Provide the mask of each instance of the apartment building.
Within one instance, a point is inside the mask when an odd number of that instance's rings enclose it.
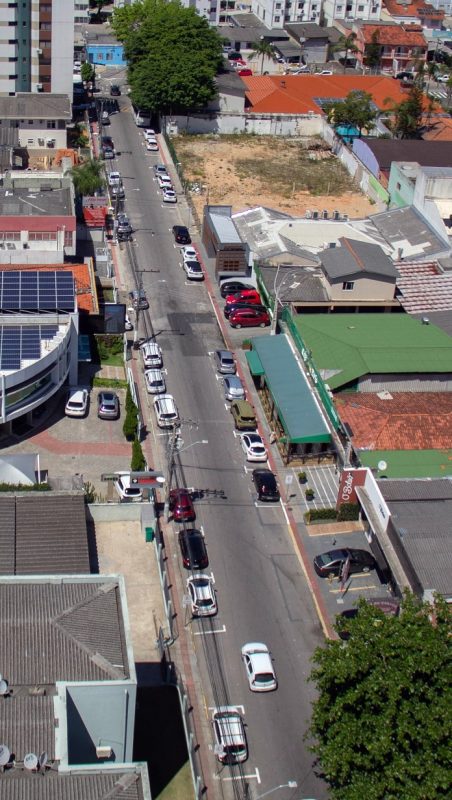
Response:
[[[323,0],[323,16],[324,24],[329,26],[332,25],[334,20],[359,21],[379,21],[380,19],[382,4],[381,0]]]
[[[27,0],[11,4],[2,0],[0,4],[0,95],[13,95],[17,92],[48,92],[72,94],[73,80],[74,23],[75,11],[75,0]],[[76,5],[86,6],[86,2],[80,2]]]
[[[251,11],[269,29],[274,29],[283,28],[286,23],[293,22],[310,22],[319,24],[321,19],[322,7],[322,0],[275,0],[252,0]]]

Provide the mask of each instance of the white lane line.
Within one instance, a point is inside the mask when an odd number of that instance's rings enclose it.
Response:
[[[194,634],[192,635],[199,636],[210,635],[214,635],[222,633],[226,633],[226,627],[224,624],[221,629],[217,629],[205,631],[200,631],[194,632]]]
[[[248,779],[256,779],[257,783],[260,784],[261,782],[260,775],[258,769],[256,768],[255,774],[244,775],[243,778]],[[229,781],[242,780],[242,776],[227,776],[220,779],[223,781]]]

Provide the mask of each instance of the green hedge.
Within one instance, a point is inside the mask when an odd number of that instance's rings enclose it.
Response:
[[[132,448],[131,471],[144,471],[146,465],[146,461],[143,452],[141,444],[136,437],[133,442]]]
[[[99,387],[115,389],[114,388],[120,389],[121,388],[125,389],[129,386],[127,380],[102,378],[103,377],[95,377],[92,383],[94,387]]]
[[[337,512],[335,508],[320,508],[318,509],[312,509],[305,514],[305,521],[308,523],[317,520],[332,520],[336,521],[337,517]]]
[[[337,516],[338,521],[355,521],[359,519],[359,504],[355,503],[345,503],[340,506]]]
[[[136,438],[137,428],[137,419],[138,409],[134,402],[130,391],[130,387],[128,385],[127,389],[125,407],[126,412],[123,424],[123,432],[125,437],[128,441],[132,441]]]
[[[43,492],[50,491],[51,487],[46,483],[27,485],[22,484],[18,484],[0,483],[0,492],[14,492],[21,491],[25,492],[36,491]]]

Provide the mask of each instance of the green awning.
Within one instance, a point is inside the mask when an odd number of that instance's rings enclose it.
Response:
[[[256,374],[265,374],[265,381],[278,411],[278,415],[288,440],[291,444],[314,443],[330,443],[331,437],[327,422],[304,374],[297,362],[285,335],[263,336],[252,340],[253,350],[250,354],[256,357],[261,371]]]
[[[250,371],[253,376],[261,376],[265,374],[265,372],[258,354],[255,350],[246,351],[246,357]]]

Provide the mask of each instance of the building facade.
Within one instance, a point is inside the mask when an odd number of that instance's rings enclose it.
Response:
[[[52,92],[72,94],[72,71],[74,44],[74,0],[29,0],[19,3],[2,3],[0,10],[0,38],[2,53],[0,64],[0,94],[12,95],[18,92]]]
[[[357,21],[369,21],[376,22],[380,21],[382,3],[381,0],[324,0],[323,5],[323,20],[325,25],[332,25],[334,20]]]

